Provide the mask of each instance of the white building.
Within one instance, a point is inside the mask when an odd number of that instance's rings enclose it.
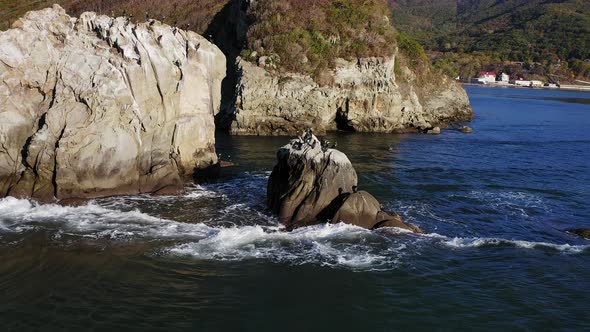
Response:
[[[487,72],[483,71],[478,73],[477,81],[482,84],[495,83],[496,81],[496,73],[494,72]]]
[[[510,79],[509,75],[505,73],[501,73],[500,80],[500,82],[507,83],[511,80]]]
[[[517,86],[528,87],[532,86],[531,85],[531,81],[518,79],[518,80],[511,81],[511,83]]]
[[[510,83],[516,85],[516,86],[527,87],[541,87],[543,86],[543,82],[536,80],[527,80],[517,79],[519,80],[510,81]]]

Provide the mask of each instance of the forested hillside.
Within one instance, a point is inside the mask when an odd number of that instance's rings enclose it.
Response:
[[[391,24],[407,38],[418,40],[430,54],[435,67],[452,76],[472,77],[480,70],[506,71],[515,76],[555,78],[559,80],[590,79],[590,62],[583,61],[590,58],[590,1],[584,0],[318,0],[311,1],[297,0],[260,0],[253,3],[249,11],[247,41],[242,47],[248,60],[254,51],[257,59],[264,56],[280,69],[319,74],[336,57],[343,57],[391,54],[396,41]],[[44,8],[55,2],[60,3],[73,16],[89,10],[116,16],[125,14],[137,21],[153,18],[206,35],[210,33],[207,29],[216,16],[231,0],[132,0],[128,1],[106,0],[0,0],[0,29],[7,29],[12,22],[29,10]],[[392,23],[385,18],[392,15]],[[386,7],[387,2],[393,13]]]
[[[583,0],[391,0],[389,2],[394,11],[393,20],[395,26],[421,42],[427,50],[449,53],[437,58],[436,65],[451,75],[468,75],[467,70],[473,74],[476,67],[493,67],[480,69],[495,69],[511,62],[523,62],[528,65],[523,72],[540,75],[556,74],[570,78],[586,78],[590,76],[590,63],[583,61],[590,58],[590,1]]]

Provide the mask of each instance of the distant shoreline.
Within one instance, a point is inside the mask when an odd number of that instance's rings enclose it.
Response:
[[[483,84],[473,83],[461,82],[459,81],[460,84],[466,86],[475,86],[495,88],[505,88],[528,89],[535,89],[552,90],[561,91],[559,90],[571,91],[590,92],[590,86],[566,85],[562,85],[559,87],[531,87],[519,86],[512,84]]]

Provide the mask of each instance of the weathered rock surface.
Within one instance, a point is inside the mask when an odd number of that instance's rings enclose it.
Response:
[[[357,174],[348,158],[342,152],[332,149],[323,149],[319,140],[315,136],[295,139],[278,151],[277,155],[278,163],[275,167],[268,181],[267,201],[270,208],[279,215],[280,222],[289,227],[300,227],[317,223],[320,214],[339,196],[344,193],[350,193],[357,184]]]
[[[311,128],[318,133],[339,129],[363,132],[400,132],[416,130],[423,131],[450,123],[468,121],[472,118],[472,112],[466,92],[457,84],[450,79],[440,75],[436,77],[437,82],[430,82],[423,86],[417,83],[416,75],[407,68],[403,66],[404,80],[396,78],[394,69],[396,57],[386,58],[371,58],[359,59],[352,62],[340,59],[330,73],[333,83],[321,86],[310,77],[298,74],[279,74],[270,69],[239,59],[235,108],[230,130],[231,134],[254,135],[292,135],[304,128]]]
[[[349,159],[340,151],[326,147],[314,136],[308,132],[302,137],[293,140],[287,145],[278,150],[277,157],[278,161],[268,181],[267,200],[269,208],[279,215],[280,222],[286,225],[288,229],[311,225],[327,221],[334,223],[342,222],[370,229],[382,227],[398,227],[417,232],[422,232],[418,227],[402,222],[400,217],[390,215],[383,211],[378,201],[367,192],[356,192],[358,177]]]
[[[345,194],[343,198],[344,202],[336,212],[330,222],[337,223],[341,221],[351,224],[370,229],[385,227],[395,227],[407,229],[419,233],[423,232],[417,227],[408,223],[404,223],[399,215],[391,215],[383,211],[380,203],[370,193],[363,191],[350,194]]]
[[[178,29],[153,21],[134,25],[124,17],[114,18],[84,12],[79,19],[70,17],[57,5],[48,9],[32,12],[13,24],[13,29],[0,33],[0,195],[32,197],[40,200],[94,197],[149,192],[168,192],[181,188],[184,179],[190,178],[195,171],[218,163],[214,145],[214,116],[219,110],[221,82],[225,74],[225,57],[218,48],[197,34]]]

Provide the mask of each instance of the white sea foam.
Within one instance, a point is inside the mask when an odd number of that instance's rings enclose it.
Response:
[[[200,185],[196,185],[195,187],[189,189],[187,193],[187,194],[184,195],[184,198],[193,199],[197,199],[205,197],[207,198],[224,197],[224,195],[222,195],[212,190],[209,190],[205,188]]]
[[[590,245],[553,244],[553,243],[518,240],[511,240],[499,238],[464,238],[454,237],[441,242],[450,247],[459,248],[476,248],[492,246],[512,246],[525,249],[548,248],[563,252],[576,253],[580,253],[590,248]]]
[[[301,228],[288,232],[277,224],[276,218],[259,210],[249,201],[236,201],[219,210],[210,224],[218,227],[208,226],[196,220],[191,223],[156,217],[136,209],[126,201],[112,200],[101,202],[92,202],[87,205],[78,207],[66,207],[53,204],[42,205],[26,200],[11,198],[0,199],[0,233],[17,233],[38,228],[57,230],[55,239],[59,240],[64,235],[97,238],[134,240],[132,239],[164,239],[174,241],[173,245],[162,250],[165,255],[188,257],[195,259],[234,261],[260,259],[296,265],[309,264],[365,270],[386,269],[396,268],[403,257],[419,251],[421,247],[439,244],[449,248],[478,248],[482,250],[509,246],[522,249],[551,249],[570,254],[585,252],[590,245],[558,244],[496,238],[468,237],[449,237],[435,233],[420,235],[410,234],[406,230],[390,228],[373,231],[345,224],[327,224]],[[206,199],[218,195],[218,191],[196,187],[194,199]],[[219,227],[226,220],[225,226],[240,218],[247,218],[246,223],[230,227]],[[168,202],[170,198],[150,197],[155,202]]]
[[[342,266],[357,269],[374,269],[383,266],[392,266],[403,254],[406,245],[390,246],[383,250],[371,245],[371,241],[377,242],[380,235],[374,232],[350,225],[340,224],[333,225],[327,224],[302,228],[287,233],[280,227],[249,226],[220,229],[212,236],[195,242],[181,244],[168,249],[167,253],[174,255],[187,256],[199,259],[236,261],[251,259],[264,259],[279,262],[288,262],[295,265],[313,263],[326,266]]]
[[[516,216],[528,218],[531,211],[535,210],[545,213],[551,212],[550,206],[539,196],[531,193],[518,191],[508,191],[502,192],[488,191],[472,191],[466,197],[480,200],[485,205],[504,214],[511,216]]]
[[[398,202],[387,207],[390,210],[395,211],[403,216],[411,222],[415,218],[411,215],[417,215],[426,218],[434,220],[438,222],[444,223],[461,224],[458,221],[441,217],[434,212],[433,206],[427,203],[415,201],[410,203],[406,202]]]
[[[83,206],[75,207],[62,206],[54,204],[40,204],[25,200],[8,197],[0,200],[0,226],[7,231],[17,232],[45,225],[55,225],[59,228],[63,228],[66,232],[96,237],[108,237],[112,238],[129,237],[176,238],[199,238],[207,235],[211,228],[201,224],[181,223],[149,215],[138,210],[124,211],[100,206],[93,202]]]

